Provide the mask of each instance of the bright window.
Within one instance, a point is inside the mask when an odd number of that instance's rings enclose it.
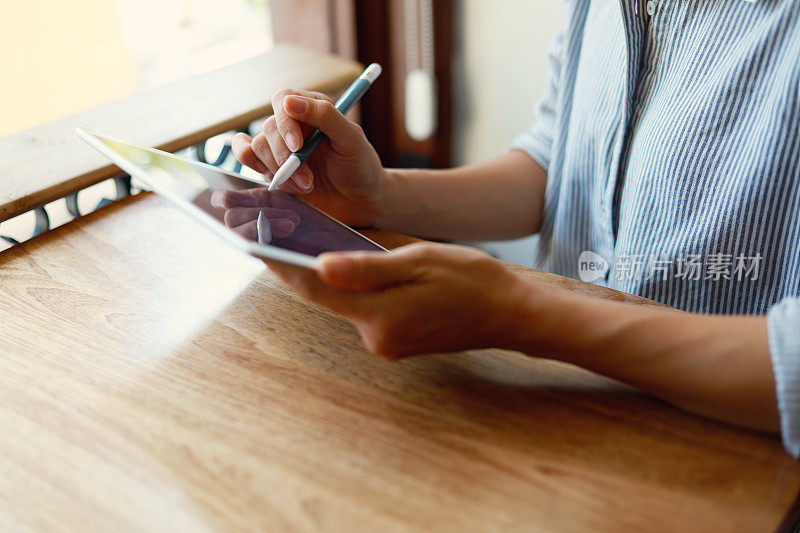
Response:
[[[51,0],[28,0],[14,3],[0,18],[0,70],[3,82],[0,86],[0,135],[6,135],[137,91],[237,62],[268,50],[272,45],[269,0],[82,0],[58,2]]]

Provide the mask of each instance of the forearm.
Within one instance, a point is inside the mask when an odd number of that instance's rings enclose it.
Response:
[[[376,227],[432,239],[488,240],[517,238],[538,232],[540,223],[547,173],[532,159],[522,152],[514,151],[489,161],[474,165],[445,170],[415,170],[391,169],[386,171],[384,206],[388,208],[375,221]]]
[[[549,355],[629,384],[692,412],[750,428],[774,431],[780,427],[775,385],[767,335],[766,318],[706,316],[605,301],[547,289],[549,296],[530,303],[529,318],[534,321],[521,350],[533,356]]]

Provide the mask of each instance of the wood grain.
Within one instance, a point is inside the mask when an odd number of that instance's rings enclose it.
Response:
[[[345,88],[362,70],[356,62],[284,44],[257,57],[211,72],[187,78],[167,86],[149,90],[12,135],[0,138],[0,221],[65,196],[70,193],[119,174],[119,170],[78,138],[74,131],[77,126],[172,152],[203,141],[210,137],[233,129],[244,128],[251,122],[272,113],[270,99],[277,90],[290,87],[332,92]]]
[[[301,300],[255,259],[242,255],[155,196],[144,194],[84,217],[0,254],[0,428],[0,530],[41,530],[498,531],[770,531],[777,527],[800,488],[800,465],[785,455],[777,438],[738,429],[689,415],[608,380],[566,365],[493,350],[419,357],[391,364],[365,351],[349,323]],[[388,234],[375,234],[387,246],[403,241]]]

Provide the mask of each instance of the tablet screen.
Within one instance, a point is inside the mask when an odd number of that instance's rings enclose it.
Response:
[[[108,147],[138,167],[148,179],[142,179],[157,191],[168,191],[199,208],[214,219],[245,239],[307,255],[316,256],[327,251],[384,250],[381,247],[290,194],[280,191],[269,192],[267,187],[215,168],[170,154],[96,136]]]

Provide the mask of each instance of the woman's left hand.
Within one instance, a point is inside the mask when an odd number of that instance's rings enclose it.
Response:
[[[368,252],[346,252],[327,253],[319,256],[315,271],[274,263],[268,266],[307,299],[324,306],[346,317],[358,329],[365,344],[371,351],[391,359],[423,353],[447,352],[490,347],[513,348],[521,333],[520,318],[535,288],[534,284],[515,274],[500,262],[476,250],[460,246],[420,243],[407,246],[390,253]]]

